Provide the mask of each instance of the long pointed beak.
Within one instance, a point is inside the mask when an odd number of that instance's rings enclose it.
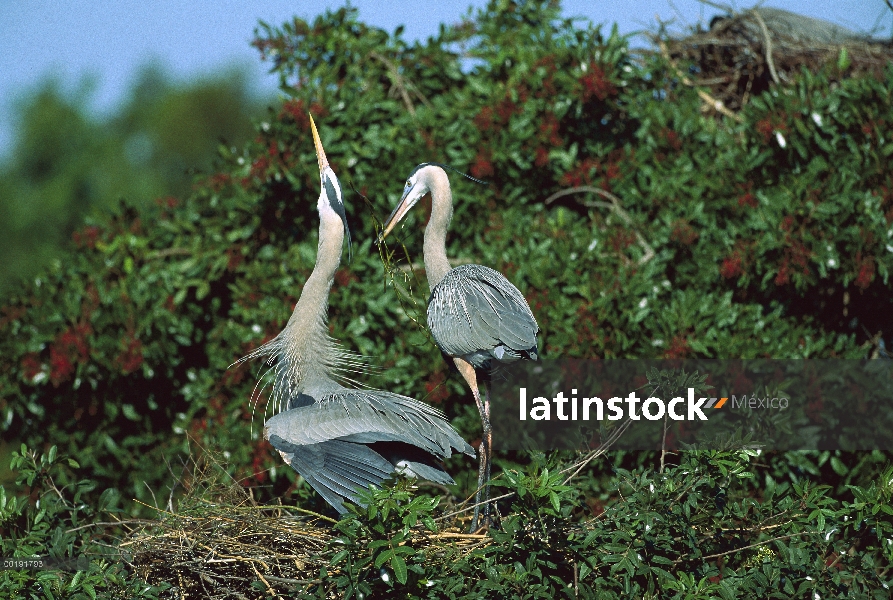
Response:
[[[383,230],[378,239],[378,243],[381,243],[400,221],[405,217],[408,212],[414,205],[418,199],[410,200],[410,194],[413,188],[405,191],[400,201],[383,225]]]
[[[310,120],[312,134],[317,155],[319,168],[321,174],[329,164],[318,133],[313,117],[308,113]]]
[[[328,168],[333,178],[338,179],[331,168],[326,155],[312,115],[308,113],[310,120],[311,128],[320,171],[321,182],[323,187],[323,193],[325,193],[326,179],[327,177],[325,172]],[[345,211],[342,203],[339,203],[340,207],[335,209],[342,219],[348,250],[348,262],[351,261],[352,254],[351,247],[351,237]],[[340,181],[337,184],[339,197],[340,195]]]

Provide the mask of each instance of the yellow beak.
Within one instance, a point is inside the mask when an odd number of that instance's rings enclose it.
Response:
[[[313,117],[309,114],[313,138],[318,160],[319,169],[321,174],[329,164],[316,127]]]

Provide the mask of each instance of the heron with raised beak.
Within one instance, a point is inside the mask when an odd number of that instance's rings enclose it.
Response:
[[[452,427],[440,411],[414,399],[385,391],[369,389],[356,389],[342,385],[359,364],[356,356],[340,348],[327,332],[328,298],[341,258],[344,238],[349,235],[340,183],[328,161],[312,116],[310,120],[321,180],[321,190],[317,204],[320,220],[318,250],[315,267],[307,280],[287,325],[276,337],[242,359],[267,358],[273,380],[271,400],[277,413],[265,422],[264,436],[288,463],[339,513],[347,512],[342,502],[360,503],[359,492],[399,473],[441,484],[455,483],[440,462],[457,450],[474,457],[475,451]]]
[[[443,353],[451,359],[471,390],[480,414],[483,432],[479,452],[480,461],[474,514],[470,529],[477,530],[482,506],[485,525],[489,523],[489,497],[488,486],[492,448],[492,428],[490,424],[489,386],[485,387],[486,397],[481,397],[476,369],[490,371],[500,364],[525,359],[536,360],[538,325],[527,302],[519,290],[500,273],[491,268],[475,264],[466,264],[451,268],[446,253],[446,235],[453,214],[452,193],[444,164],[424,163],[414,168],[406,181],[401,199],[384,224],[379,240],[383,240],[424,195],[431,194],[431,215],[424,232],[423,257],[426,274],[431,291],[427,309],[427,323],[435,342]]]

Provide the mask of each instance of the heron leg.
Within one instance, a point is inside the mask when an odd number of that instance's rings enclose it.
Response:
[[[476,531],[479,526],[480,515],[483,501],[484,524],[489,526],[489,506],[487,502],[489,496],[490,460],[492,437],[492,432],[489,417],[489,391],[486,401],[482,400],[478,386],[474,367],[466,361],[460,358],[453,358],[454,363],[472,391],[480,416],[482,424],[482,436],[480,445],[478,449],[479,463],[478,485],[474,501],[474,511],[470,531]]]
[[[483,526],[490,526],[490,514],[491,506],[489,502],[490,496],[489,482],[491,473],[491,462],[493,446],[492,437],[492,428],[490,420],[490,412],[489,383],[485,388],[483,429],[482,446],[486,446],[486,456],[483,481],[479,481],[479,487],[482,487],[482,502],[484,502],[483,509]]]

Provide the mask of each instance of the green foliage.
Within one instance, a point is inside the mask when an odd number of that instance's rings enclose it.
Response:
[[[363,497],[366,508],[350,506],[351,512],[334,527],[341,534],[332,543],[333,553],[330,559],[330,569],[324,572],[322,586],[334,585],[347,597],[383,597],[397,588],[427,586],[423,562],[425,558],[423,551],[415,547],[411,537],[412,531],[420,522],[428,531],[437,531],[431,515],[439,499],[414,495],[415,489],[403,479],[393,487],[382,489],[371,488]]]
[[[93,524],[99,516],[121,512],[119,507],[120,497],[114,489],[105,489],[94,507],[84,502],[88,494],[96,488],[95,482],[86,479],[69,486],[57,487],[56,480],[61,472],[80,470],[77,461],[59,454],[55,445],[41,455],[22,446],[19,452],[13,452],[10,468],[17,473],[16,484],[27,488],[28,496],[20,497],[10,494],[4,486],[0,486],[0,556],[10,558],[51,557],[67,569],[22,570],[0,569],[0,595],[6,598],[41,599],[63,598],[77,600],[117,597],[157,598],[159,590],[145,584],[121,568],[116,552],[109,552],[110,545],[97,535],[98,527]]]
[[[473,436],[473,411],[459,405],[459,383],[448,375],[436,351],[388,290],[382,293],[382,269],[371,248],[373,216],[389,212],[405,174],[420,160],[448,161],[492,181],[486,188],[455,177],[456,225],[451,233],[451,255],[500,268],[526,293],[542,327],[542,356],[592,357],[681,356],[862,356],[842,312],[874,331],[889,319],[889,295],[885,293],[887,188],[873,137],[884,137],[877,124],[890,111],[886,81],[847,80],[830,90],[821,75],[805,75],[797,90],[759,97],[748,106],[742,125],[703,115],[695,92],[671,80],[659,60],[633,61],[620,37],[559,19],[556,6],[527,2],[510,13],[491,7],[460,27],[444,29],[440,39],[414,46],[358,23],[348,9],[321,16],[312,26],[299,21],[262,31],[256,45],[273,59],[289,98],[260,126],[256,142],[222,156],[221,172],[199,182],[195,192],[152,213],[126,209],[77,233],[78,251],[8,298],[2,317],[4,428],[65,446],[102,481],[141,499],[166,476],[161,454],[183,449],[170,432],[215,437],[245,478],[271,464],[268,451],[247,445],[252,381],[247,368],[224,369],[283,325],[314,260],[316,176],[305,111],[317,114],[328,155],[345,180],[370,197],[369,205],[354,199],[348,208],[358,245],[353,262],[342,269],[330,300],[334,336],[387,369],[379,386],[420,397],[430,393]],[[784,248],[787,217],[805,218],[802,238],[830,243],[839,268],[820,270],[829,260],[810,257],[788,284],[777,277],[790,248]],[[567,196],[544,206],[546,194],[578,184],[598,187],[620,198],[620,210]],[[824,150],[821,204],[811,194],[819,164],[795,148],[825,141],[833,156]],[[405,240],[409,252],[418,252],[420,219],[410,218]],[[790,141],[781,149],[764,122],[786,114],[790,124],[769,122]],[[475,61],[470,73],[462,72],[460,44]],[[844,264],[860,252],[875,270]],[[728,254],[736,244],[751,251],[737,264]]]
[[[257,100],[251,97],[245,74],[237,69],[187,84],[174,84],[168,74],[152,64],[141,71],[134,83],[128,100],[111,115],[99,118],[90,115],[91,86],[86,82],[74,93],[65,93],[57,80],[47,80],[37,90],[19,102],[16,120],[16,136],[10,153],[0,164],[0,211],[5,217],[0,223],[0,235],[4,239],[5,259],[0,266],[0,289],[4,294],[16,289],[15,277],[31,278],[54,259],[61,260],[62,251],[75,232],[82,229],[85,217],[92,216],[104,220],[122,198],[145,209],[189,193],[196,173],[211,171],[221,143],[239,147],[253,135],[251,117],[262,113]],[[75,242],[88,241],[96,235],[91,227],[75,235]]]
[[[432,510],[437,502],[408,494],[406,486],[370,492],[368,510],[357,510],[335,526],[342,535],[329,545],[329,566],[309,593],[319,598],[336,592],[342,597],[459,598],[586,598],[815,597],[884,598],[893,551],[887,540],[893,531],[890,497],[893,492],[893,467],[888,465],[867,487],[851,486],[855,502],[833,499],[829,487],[808,482],[781,483],[767,475],[761,499],[753,495],[752,483],[763,468],[755,464],[755,451],[706,451],[685,453],[679,463],[658,474],[649,467],[617,469],[614,493],[621,499],[593,518],[581,518],[579,488],[568,483],[567,470],[539,459],[525,472],[509,470],[498,483],[512,496],[511,510],[480,546],[469,551],[431,543],[437,536]]]
[[[186,451],[187,436],[223,454],[229,474],[263,500],[293,493],[304,507],[323,513],[329,508],[258,439],[267,392],[254,386],[261,367],[227,367],[282,329],[316,258],[319,184],[307,113],[314,114],[329,159],[343,182],[354,240],[353,261],[341,267],[330,299],[331,335],[384,369],[365,383],[438,403],[469,441],[481,434],[472,402],[418,324],[428,291],[416,273],[425,216],[420,208],[382,255],[397,268],[387,274],[373,245],[376,221],[391,211],[409,171],[421,161],[445,162],[490,182],[486,187],[452,175],[455,210],[448,255],[497,268],[519,287],[539,320],[544,358],[857,358],[872,351],[862,334],[893,331],[889,278],[893,253],[893,181],[890,174],[893,68],[882,78],[831,80],[825,72],[810,73],[748,101],[738,121],[706,113],[699,97],[657,56],[632,54],[618,33],[561,18],[557,3],[501,0],[419,44],[362,24],[352,8],[260,29],[255,44],[280,78],[283,100],[258,126],[253,142],[221,149],[216,173],[195,178],[193,190],[145,209],[157,189],[116,170],[124,168],[96,145],[95,127],[57,99],[34,112],[36,132],[68,119],[67,142],[104,157],[101,169],[81,165],[57,143],[38,143],[33,169],[54,175],[27,193],[72,192],[86,173],[107,173],[128,202],[76,231],[72,252],[5,295],[0,311],[0,427],[4,437],[74,456],[96,487],[79,489],[75,472],[63,468],[52,477],[57,487],[80,491],[82,503],[96,507],[105,488],[144,502],[170,482],[167,461]],[[434,560],[420,547],[392,542],[432,515],[434,500],[399,488],[377,495],[373,511],[338,525],[344,539],[325,581],[346,593],[460,597],[594,595],[671,597],[800,595],[877,595],[889,564],[889,513],[889,481],[884,456],[777,454],[756,466],[748,453],[684,453],[658,472],[654,455],[616,455],[565,483],[558,464],[528,468],[497,456],[513,498],[493,542],[464,557]],[[455,495],[472,493],[475,477],[468,459],[456,456],[446,464],[459,482]],[[193,150],[153,156],[153,167],[170,175]],[[157,115],[183,112],[161,101],[133,120],[134,132]],[[42,211],[46,221],[71,220],[62,208]],[[585,511],[597,505],[608,511],[591,521]],[[138,515],[141,505],[128,502],[123,510]],[[175,148],[159,133],[157,148]]]

